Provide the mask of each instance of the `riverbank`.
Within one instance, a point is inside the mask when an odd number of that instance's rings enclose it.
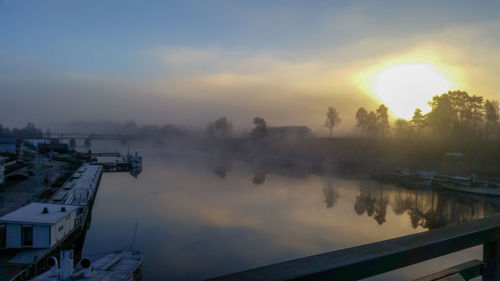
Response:
[[[320,174],[327,173],[362,175],[372,174],[393,169],[397,167],[405,167],[416,170],[434,170],[441,174],[468,175],[475,173],[483,178],[494,180],[500,171],[500,166],[496,162],[500,154],[500,145],[493,141],[471,142],[446,142],[431,140],[414,140],[351,138],[310,138],[293,141],[240,138],[221,141],[202,141],[202,147],[212,153],[227,154],[249,162],[262,161],[290,167],[296,167]]]

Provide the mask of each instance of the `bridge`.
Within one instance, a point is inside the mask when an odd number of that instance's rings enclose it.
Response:
[[[84,133],[51,133],[49,137],[55,138],[70,139],[85,139],[83,140],[89,139],[110,140],[134,139],[140,138],[140,136],[138,135],[133,134],[135,135],[130,134],[126,135],[120,134],[104,134]]]
[[[462,250],[479,245],[483,245],[483,260],[472,260],[430,275],[415,280],[422,281],[443,280],[468,280],[481,276],[483,281],[489,281],[500,280],[500,215],[494,216],[457,225],[440,228],[424,232],[360,246],[324,253],[248,270],[211,279],[219,281],[235,280],[357,280],[370,277]]]

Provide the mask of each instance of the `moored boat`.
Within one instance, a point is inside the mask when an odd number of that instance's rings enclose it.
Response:
[[[433,171],[417,171],[413,172],[406,168],[399,168],[391,172],[386,172],[379,174],[373,176],[374,179],[384,182],[392,183],[394,184],[412,187],[431,187],[434,183],[434,179],[437,173]]]

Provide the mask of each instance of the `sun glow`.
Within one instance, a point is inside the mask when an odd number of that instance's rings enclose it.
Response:
[[[419,108],[426,112],[430,110],[428,103],[434,95],[440,94],[449,91],[452,87],[450,82],[445,79],[445,77],[429,64],[403,64],[384,69],[375,76],[374,90],[379,99],[388,106],[391,112],[395,115],[402,118],[411,118],[415,108]]]

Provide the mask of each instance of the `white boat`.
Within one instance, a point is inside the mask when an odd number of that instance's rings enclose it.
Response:
[[[448,183],[439,183],[440,186],[445,189],[452,191],[456,191],[466,193],[479,195],[486,196],[500,196],[500,188],[497,186],[469,186],[459,185]]]
[[[108,254],[92,263],[87,257],[82,259],[75,269],[73,265],[73,250],[61,250],[60,267],[58,260],[54,257],[49,257],[47,263],[50,269],[31,280],[34,281],[74,280],[89,281],[138,281],[142,280],[142,273],[143,255],[139,252],[131,250],[127,251],[119,251]]]
[[[139,157],[136,151],[135,155],[128,154],[123,157],[123,161],[126,162],[128,162],[131,166],[132,167],[137,167],[142,166],[142,158],[140,155]]]

